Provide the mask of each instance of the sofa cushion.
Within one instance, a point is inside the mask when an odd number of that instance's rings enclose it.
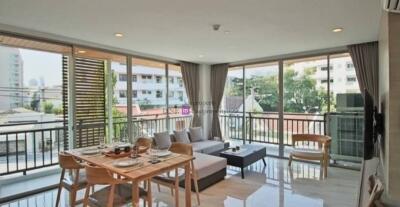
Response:
[[[211,154],[213,153],[224,149],[224,143],[219,141],[207,140],[206,141],[192,142],[191,144],[193,148],[193,151],[202,153]]]
[[[305,157],[317,158],[315,159],[324,157],[324,152],[321,150],[314,149],[300,148],[294,148],[292,152],[290,153],[294,156]]]
[[[196,142],[205,140],[205,138],[203,136],[202,132],[202,128],[200,127],[192,127],[194,128],[189,128],[189,130],[190,138],[192,142]]]
[[[196,153],[195,151],[194,156],[195,158],[194,163],[194,167],[196,171],[198,179],[201,179],[217,172],[221,170],[226,168],[227,164],[227,160],[224,158],[216,156],[209,155],[201,153]]]
[[[186,131],[187,130],[184,130],[180,131],[174,131],[174,137],[176,142],[184,143],[189,144],[190,142],[188,134]]]
[[[168,149],[171,145],[172,144],[170,135],[169,135],[168,131],[164,131],[166,132],[156,133],[154,133],[154,140],[156,144],[159,149]]]

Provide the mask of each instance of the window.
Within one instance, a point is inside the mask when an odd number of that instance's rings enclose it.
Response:
[[[152,75],[142,75],[142,79],[145,80],[151,80],[152,79]]]
[[[178,77],[177,79],[179,84],[179,87],[183,87],[183,79]]]
[[[169,95],[168,96],[169,98],[173,98],[174,96],[174,91],[169,91]]]
[[[347,77],[347,82],[351,82],[352,83],[357,81],[356,77]]]
[[[146,95],[151,95],[152,92],[149,90],[142,90],[142,94],[144,95],[148,94]]]
[[[351,62],[347,62],[346,64],[346,68],[349,69],[354,69],[354,64]]]
[[[126,98],[127,96],[127,91],[125,90],[120,90],[119,93],[119,97],[122,98]]]
[[[132,82],[137,82],[137,75],[132,75]]]
[[[183,101],[183,99],[184,97],[183,98],[184,94],[183,96],[184,92],[180,91],[178,91],[178,97],[179,101]]]
[[[169,81],[172,85],[174,82],[174,77],[169,77]]]
[[[157,90],[156,93],[156,98],[162,98],[163,97],[162,92],[163,91]]]
[[[121,81],[126,82],[127,80],[127,75],[125,74],[119,74],[119,81]]]
[[[156,83],[161,83],[162,81],[162,76],[156,76]]]
[[[323,66],[322,68],[321,66],[321,71],[327,71],[328,66],[327,68],[327,66]],[[329,70],[332,70],[334,68],[331,66],[329,66]]]
[[[137,90],[133,90],[132,92],[132,96],[133,98],[137,98]]]
[[[323,79],[322,81],[321,79],[321,84],[324,84],[328,82],[327,79]],[[333,83],[335,81],[332,79],[330,79],[330,83]]]

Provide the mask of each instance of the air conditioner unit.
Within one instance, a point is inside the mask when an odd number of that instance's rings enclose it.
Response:
[[[385,10],[389,12],[400,13],[400,0],[383,0],[383,6],[384,10]]]

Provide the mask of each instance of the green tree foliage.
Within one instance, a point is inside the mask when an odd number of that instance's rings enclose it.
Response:
[[[291,68],[286,68],[284,72],[284,111],[286,112],[305,113],[326,112],[327,108],[327,93],[325,89],[321,88],[317,88],[317,84],[315,79],[311,76],[316,73],[316,68],[308,68],[304,70],[302,74],[300,74]],[[264,111],[278,111],[279,98],[278,79],[278,75],[271,75],[269,76],[255,76],[246,79],[246,94],[251,94],[251,90],[253,89],[255,93],[255,98],[262,107]],[[227,90],[227,94],[230,96],[241,96],[243,92],[242,91],[243,84],[241,78],[233,78]]]
[[[51,114],[53,111],[53,107],[54,107],[52,103],[50,102],[44,102],[43,107],[44,112],[48,114]]]

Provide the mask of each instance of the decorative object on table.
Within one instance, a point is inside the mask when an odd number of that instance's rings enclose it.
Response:
[[[132,150],[130,157],[134,159],[138,158],[139,157],[141,156],[137,153],[139,153],[139,147],[138,146],[134,146],[133,145]]]
[[[152,145],[152,147],[151,147],[149,152],[150,156],[150,158],[149,162],[153,164],[159,163],[161,161],[158,158],[158,154],[157,156],[158,151],[159,151],[157,146]]]
[[[132,152],[130,147],[125,146],[123,147],[119,147],[117,146],[115,147],[111,150],[104,153],[106,156],[115,158],[126,157],[130,156]]]
[[[240,150],[240,146],[236,146],[236,150],[239,151]]]

